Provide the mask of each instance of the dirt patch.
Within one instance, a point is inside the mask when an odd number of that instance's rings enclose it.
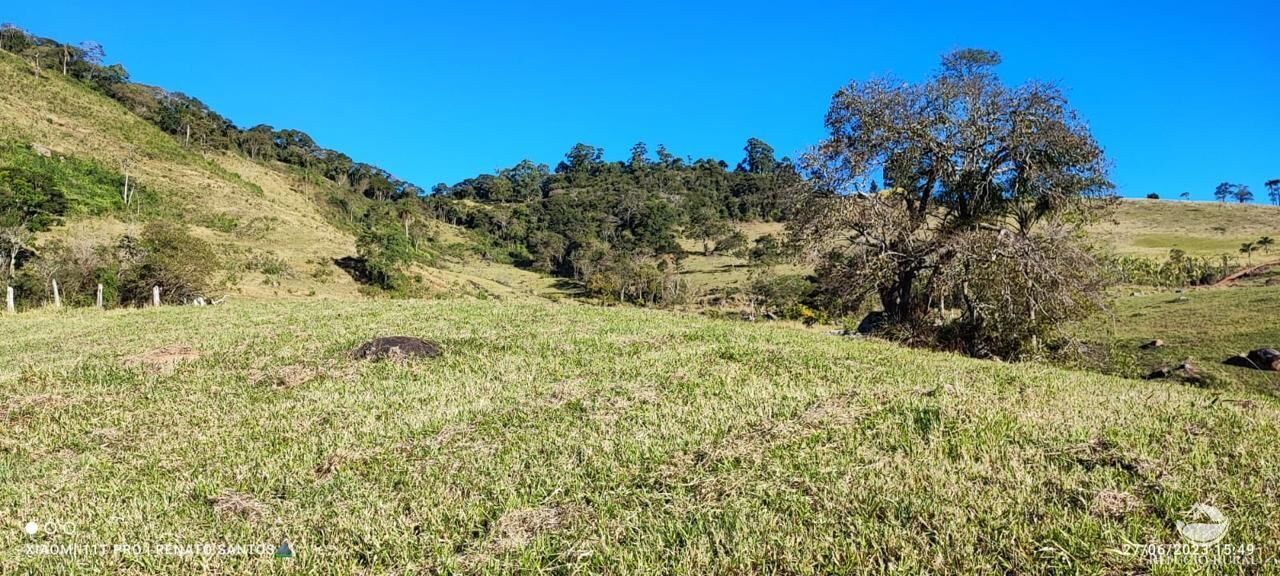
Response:
[[[403,361],[415,358],[432,358],[440,356],[442,352],[440,345],[434,342],[411,337],[399,336],[375,338],[362,344],[352,351],[350,355],[353,359],[376,361],[388,360],[393,361]]]
[[[178,364],[185,361],[195,360],[201,357],[201,353],[191,346],[179,344],[174,344],[125,358],[123,362],[124,366],[131,368],[142,367],[163,370],[171,370]]]
[[[1144,506],[1143,500],[1128,492],[1109,489],[1104,489],[1095,496],[1090,506],[1090,513],[1097,517],[1105,519],[1117,519],[1141,510]]]
[[[269,510],[268,506],[245,494],[231,491],[225,491],[209,499],[215,513],[224,518],[238,518],[249,521],[255,521],[266,515]]]

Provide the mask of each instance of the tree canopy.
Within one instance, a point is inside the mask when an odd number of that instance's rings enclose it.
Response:
[[[1015,87],[1006,86],[994,72],[1001,59],[994,51],[964,50],[944,56],[941,69],[922,85],[888,79],[854,82],[835,93],[825,122],[830,135],[804,158],[817,190],[793,225],[794,234],[820,256],[819,277],[831,300],[855,310],[867,296],[876,295],[890,323],[912,334],[935,332],[927,321],[932,306],[949,302],[962,308],[961,317],[941,316],[933,320],[967,332],[966,346],[991,345],[1011,353],[1024,341],[1081,305],[1093,283],[1088,255],[1073,244],[1059,226],[1087,219],[1097,200],[1112,195],[1104,153],[1056,85],[1034,82]],[[882,177],[884,190],[871,194],[871,185]],[[993,334],[993,327],[1010,328],[1010,334]]]

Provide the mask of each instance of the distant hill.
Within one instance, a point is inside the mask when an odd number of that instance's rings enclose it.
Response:
[[[1126,199],[1120,202],[1111,218],[1092,227],[1090,231],[1093,237],[1119,253],[1164,258],[1171,249],[1180,249],[1190,255],[1205,256],[1229,255],[1234,258],[1244,258],[1239,252],[1241,244],[1266,236],[1280,239],[1280,207],[1257,204],[1246,204],[1134,199]]]
[[[194,234],[214,244],[228,273],[230,294],[253,298],[292,297],[348,298],[359,296],[359,285],[335,263],[356,253],[354,234],[337,224],[325,199],[344,193],[337,184],[280,162],[251,160],[236,153],[194,150],[85,84],[49,72],[36,79],[26,61],[0,50],[0,137],[0,143],[29,154],[28,147],[46,148],[57,157],[81,160],[119,175],[128,161],[131,184],[148,191],[135,206],[96,214],[91,210],[72,210],[64,224],[42,234],[42,238],[108,240],[138,231],[146,219],[159,218],[189,224]],[[459,256],[441,259],[434,268],[419,267],[417,271],[431,291],[489,297],[526,297],[538,292],[555,292],[550,279],[509,266],[470,261],[462,249]],[[469,241],[464,230],[431,220],[432,236],[439,243],[465,246]]]

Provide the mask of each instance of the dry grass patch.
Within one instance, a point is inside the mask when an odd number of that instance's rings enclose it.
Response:
[[[1105,489],[1096,494],[1090,506],[1090,513],[1097,517],[1105,519],[1118,519],[1143,509],[1145,505],[1141,499],[1129,492],[1110,489]]]
[[[128,357],[123,360],[124,366],[130,368],[145,368],[164,371],[172,370],[178,363],[199,359],[202,354],[191,346],[180,344],[174,344]]]
[[[494,524],[489,534],[491,547],[497,552],[506,552],[523,548],[540,535],[556,531],[571,522],[573,518],[583,515],[584,511],[573,507],[543,507],[522,508],[505,512]]]
[[[261,519],[269,512],[269,507],[265,504],[246,494],[230,491],[224,491],[209,499],[209,503],[217,515],[224,518],[237,518],[252,522]]]

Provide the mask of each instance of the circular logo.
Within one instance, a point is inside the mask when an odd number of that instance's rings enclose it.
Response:
[[[1227,533],[1230,524],[1228,519],[1221,511],[1214,507],[1203,503],[1197,503],[1183,515],[1192,522],[1177,521],[1176,526],[1183,538],[1194,545],[1204,547],[1215,545],[1223,539]]]
[[[35,521],[31,521],[26,523],[23,529],[26,534],[30,536],[34,536],[39,530],[39,526]]]

